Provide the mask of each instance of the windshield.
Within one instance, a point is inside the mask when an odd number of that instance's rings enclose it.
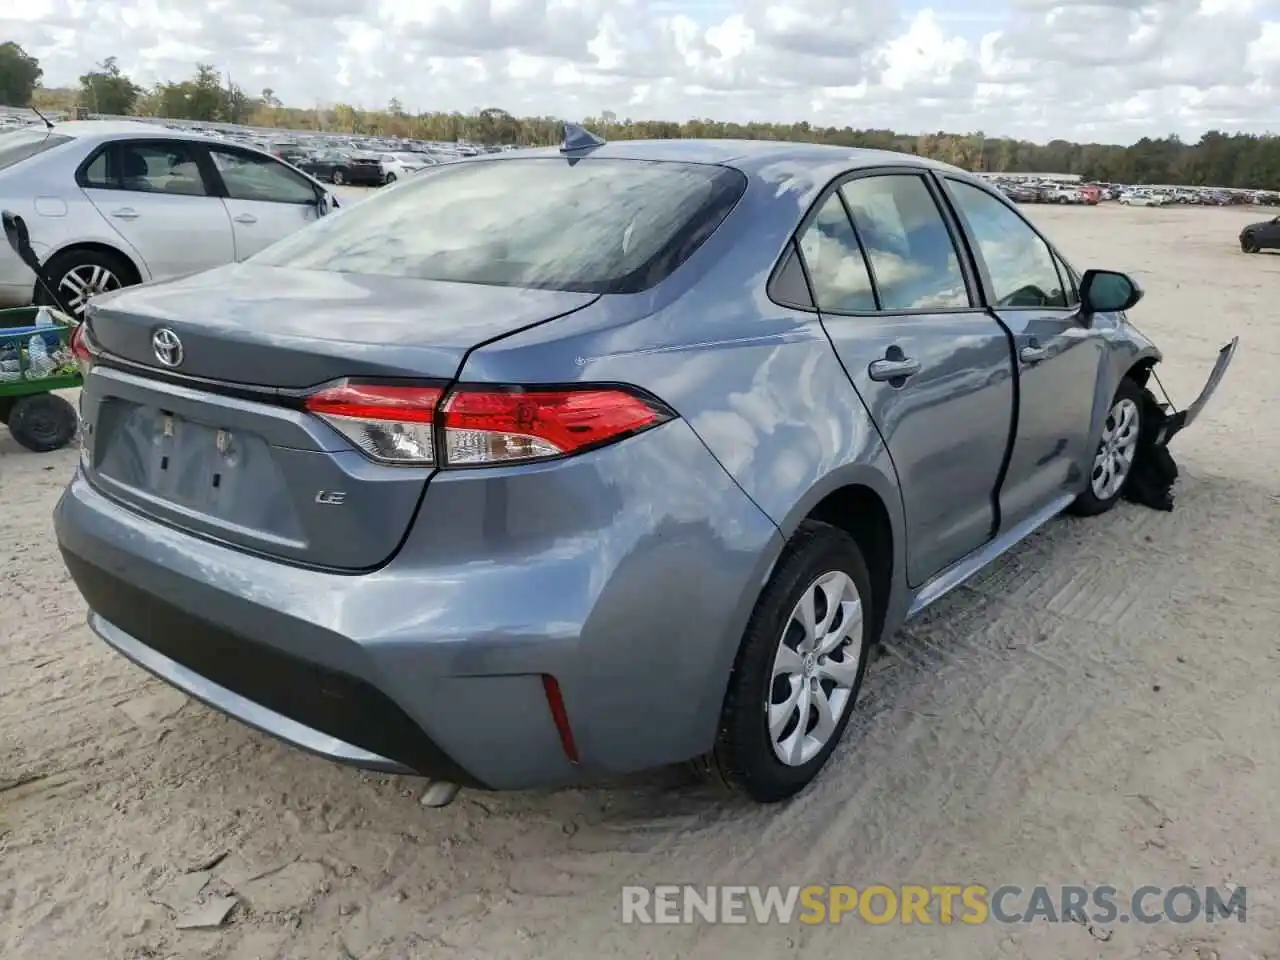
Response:
[[[6,169],[30,157],[70,141],[74,138],[53,133],[43,126],[37,128],[26,128],[0,133],[0,170]]]
[[[598,293],[629,293],[649,288],[674,270],[713,232],[745,190],[746,178],[741,172],[721,166],[655,161],[595,159],[522,158],[464,162],[431,168],[393,192],[374,197],[296,233],[252,258],[255,263],[300,269]]]

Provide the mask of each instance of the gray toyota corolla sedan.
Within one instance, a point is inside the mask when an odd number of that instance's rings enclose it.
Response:
[[[1142,292],[1124,273],[1076,269],[1009,201],[971,174],[913,156],[803,144],[689,141],[606,143],[573,129],[562,146],[447,163],[304,229],[241,264],[101,296],[91,303],[75,344],[85,375],[82,462],[56,510],[57,539],[100,638],[155,675],[254,727],[333,760],[432,778],[430,796],[447,803],[462,785],[498,789],[547,786],[703,757],[757,801],[784,800],[815,778],[847,727],[872,645],[1063,510],[1099,515],[1117,503],[1148,453],[1197,417],[1235,351],[1227,344],[1198,402],[1176,413],[1144,389],[1159,352],[1125,317]]]

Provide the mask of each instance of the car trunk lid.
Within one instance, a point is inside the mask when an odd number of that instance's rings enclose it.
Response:
[[[336,378],[366,376],[452,379],[466,354],[475,346],[584,307],[598,298],[592,294],[252,266],[241,263],[170,282],[134,288],[94,300],[89,323],[93,338],[103,351],[131,363],[183,376],[287,391],[308,388]],[[174,367],[162,361],[152,340],[161,329],[173,332],[181,346],[181,359]]]
[[[239,266],[95,300],[87,329],[100,356],[83,388],[84,467],[94,485],[135,510],[190,532],[254,552],[302,564],[349,570],[374,568],[395,553],[409,526],[434,468],[375,464],[325,421],[304,411],[301,396],[317,385],[349,377],[450,382],[473,347],[579,309],[598,299],[595,295],[427,281],[361,277]],[[170,330],[182,345],[181,361],[171,368],[160,361],[151,341],[158,331]]]

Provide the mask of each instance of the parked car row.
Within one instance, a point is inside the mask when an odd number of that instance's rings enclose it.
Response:
[[[994,175],[987,179],[1009,198],[1019,203],[1095,204],[1102,201],[1114,201],[1133,206],[1162,206],[1172,204],[1189,204],[1217,206],[1256,204],[1280,206],[1280,192],[1259,190],[1246,191],[1207,187],[1171,187],[1128,185],[1104,182],[1082,182],[1048,178],[1041,180]]]

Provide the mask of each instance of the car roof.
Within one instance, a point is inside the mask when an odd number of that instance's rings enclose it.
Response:
[[[107,138],[121,136],[143,136],[155,139],[207,139],[202,133],[185,130],[174,130],[158,124],[141,121],[80,120],[54,124],[51,133],[78,138],[100,137]]]
[[[807,181],[810,187],[819,188],[841,172],[883,166],[909,166],[956,174],[972,180],[972,175],[959,167],[911,154],[882,150],[800,142],[720,139],[664,139],[660,140],[623,140],[607,142],[585,154],[593,158],[668,161],[722,165],[738,169],[750,176]],[[504,161],[524,157],[564,157],[557,146],[516,150],[483,156],[475,159]]]
[[[652,140],[621,140],[608,142],[590,151],[590,156],[693,162],[720,164],[744,168],[785,161],[822,164],[840,160],[847,166],[870,166],[907,161],[923,166],[954,171],[960,168],[911,154],[881,150],[804,142],[724,139],[656,139]],[[562,155],[558,147],[507,151],[516,155]]]

